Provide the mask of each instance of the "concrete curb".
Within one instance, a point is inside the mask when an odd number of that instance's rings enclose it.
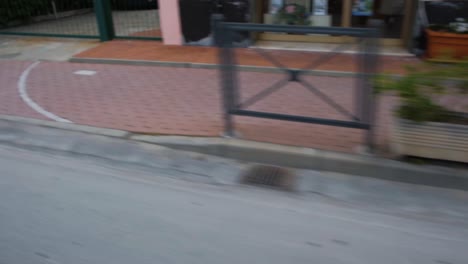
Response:
[[[280,166],[342,173],[400,182],[456,189],[468,190],[468,171],[449,168],[419,166],[382,158],[367,155],[356,155],[306,148],[286,146],[228,138],[192,138],[173,136],[160,137],[156,136],[132,135],[131,139],[154,144],[180,150],[191,151],[245,161],[260,163],[272,164]]]
[[[91,58],[80,58],[74,57],[70,59],[69,58],[69,62],[78,63],[104,64],[121,65],[146,66],[172,67],[181,68],[206,69],[219,69],[219,64],[198,63],[182,62],[153,61],[141,60],[112,59],[108,59],[102,58],[103,59]],[[359,74],[352,72],[336,71],[314,70],[304,70],[303,73],[307,75],[319,76],[342,77],[353,77]],[[281,69],[274,67],[250,66],[244,65],[240,65],[236,67],[242,71],[258,72],[269,73],[285,73]],[[302,70],[301,68],[296,70]]]
[[[72,131],[98,135],[111,137],[126,138],[131,134],[127,131],[117,130],[114,129],[100,128],[90,126],[73,124],[74,123],[61,123],[53,121],[43,120],[21,117],[5,115],[0,115],[0,120],[14,122],[23,124],[39,126]]]
[[[196,138],[176,136],[157,136],[137,135],[126,131],[98,128],[73,124],[64,124],[55,122],[9,116],[0,116],[0,143],[17,145],[22,147],[43,148],[101,157],[108,159],[151,166],[155,158],[163,158],[157,155],[155,151],[172,149],[197,155],[203,154],[256,163],[262,163],[295,168],[335,172],[363,176],[378,179],[453,189],[468,190],[468,170],[428,166],[419,166],[371,156],[354,155],[313,149],[278,145],[228,138]],[[236,176],[231,175],[229,182],[233,182]],[[177,155],[172,150],[171,155]]]

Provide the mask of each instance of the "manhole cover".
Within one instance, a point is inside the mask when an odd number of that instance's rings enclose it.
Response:
[[[262,165],[256,165],[251,167],[243,174],[241,179],[241,183],[246,184],[254,185],[267,186],[278,188],[290,191],[293,191],[295,183],[296,178],[294,173],[290,170],[284,168],[272,166]]]

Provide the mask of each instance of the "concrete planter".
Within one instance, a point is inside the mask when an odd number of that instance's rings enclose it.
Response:
[[[418,123],[412,121],[401,119],[396,119],[391,141],[392,149],[396,154],[421,157],[435,159],[463,162],[468,163],[468,125],[462,125],[430,122]]]

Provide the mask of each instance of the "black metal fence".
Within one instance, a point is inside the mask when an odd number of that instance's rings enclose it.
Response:
[[[99,38],[104,41],[115,37],[128,38],[139,38],[160,40],[158,5],[157,0],[0,0],[0,34],[63,37],[92,38]]]
[[[379,30],[371,28],[308,27],[304,26],[274,25],[223,22],[223,15],[214,15],[212,19],[212,25],[216,44],[220,49],[219,57],[220,61],[221,85],[222,89],[225,124],[225,135],[234,137],[234,124],[232,116],[245,116],[317,124],[367,130],[365,141],[371,149],[373,145],[373,137],[374,111],[372,77],[376,73],[377,65]],[[338,45],[333,51],[325,53],[303,69],[292,69],[287,67],[273,57],[267,52],[261,49],[255,48],[256,52],[286,74],[285,78],[280,80],[244,101],[241,101],[238,68],[236,64],[236,54],[234,50],[239,34],[245,34],[245,32],[274,32],[304,34],[320,34],[355,37],[358,48],[356,62],[359,71],[355,74],[356,82],[354,93],[354,111],[345,108],[319,89],[311,82],[301,76],[312,71],[346,49],[349,44]],[[275,112],[265,112],[249,110],[249,107],[268,96],[286,86],[290,82],[298,83],[335,110],[348,118],[343,120],[322,118],[314,116],[291,115]]]

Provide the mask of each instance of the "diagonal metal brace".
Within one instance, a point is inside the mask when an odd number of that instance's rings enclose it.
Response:
[[[360,121],[360,119],[358,118],[349,111],[337,103],[332,99],[325,94],[323,93],[311,84],[305,80],[301,79],[300,82],[302,85],[317,96],[319,97],[329,105],[342,114],[356,121]]]
[[[267,88],[248,99],[244,102],[238,105],[238,108],[247,108],[255,103],[261,99],[273,93],[283,87],[289,82],[289,78],[287,78],[278,81],[268,88]]]
[[[331,51],[329,52],[327,52],[327,54],[322,56],[305,67],[304,66],[304,70],[310,70],[314,69],[324,63],[331,59],[333,57],[337,55],[342,51],[347,49],[348,45],[348,43],[344,43],[344,44],[339,45]]]
[[[284,72],[288,73],[288,67],[283,64],[270,55],[269,53],[264,50],[259,48],[255,48],[254,50],[265,59],[269,61],[279,69]]]

